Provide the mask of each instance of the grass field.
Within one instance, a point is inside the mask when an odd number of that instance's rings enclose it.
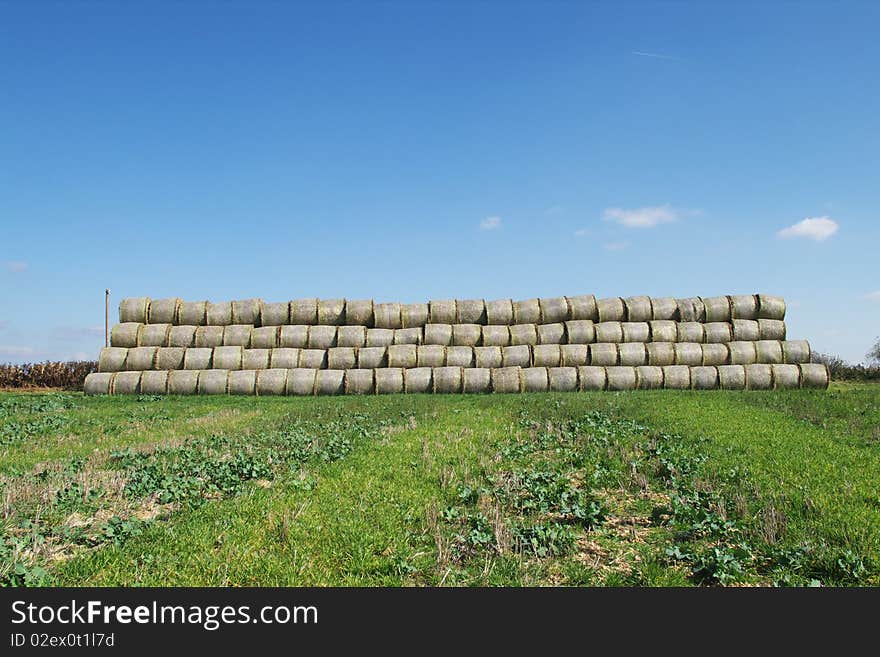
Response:
[[[0,583],[7,585],[688,585],[880,585],[880,385],[835,383],[829,391],[537,394],[518,396],[398,396],[362,398],[92,397],[61,393],[0,393],[0,489],[3,495]]]

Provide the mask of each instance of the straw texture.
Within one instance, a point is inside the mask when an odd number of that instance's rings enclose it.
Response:
[[[731,308],[731,317],[734,319],[741,319],[756,320],[758,317],[758,299],[757,295],[734,295],[730,296]]]
[[[131,371],[117,373],[113,378],[111,390],[111,394],[138,394],[140,391],[140,385],[142,374],[140,371],[135,372]]]
[[[535,298],[530,299],[513,301],[513,320],[514,324],[537,324],[541,323],[541,313],[539,300]]]
[[[404,371],[404,392],[408,394],[416,394],[429,393],[433,392],[433,371],[431,367],[418,367]]]
[[[607,382],[606,368],[595,366],[583,366],[578,368],[578,373],[579,389],[585,391],[598,391],[605,390]]]
[[[403,327],[401,313],[401,304],[397,303],[380,303],[374,305],[374,326],[377,328],[398,329]]]
[[[433,345],[441,345],[448,346],[452,344],[453,330],[451,324],[445,324],[429,323],[424,328],[424,344]]]
[[[683,365],[671,365],[667,366],[663,366],[664,387],[668,389],[690,389],[691,385],[691,368]]]
[[[511,299],[500,299],[486,302],[487,325],[500,325],[507,326],[513,323],[513,303]]]
[[[223,346],[238,346],[243,348],[247,348],[251,346],[251,338],[253,329],[253,325],[241,325],[238,324],[226,326],[223,333]]]
[[[344,394],[345,389],[344,385],[345,377],[345,372],[342,370],[331,370],[321,370],[316,373],[315,390],[316,395],[326,396],[339,395]]]
[[[702,356],[702,366],[718,366],[727,364],[729,360],[729,347],[725,344],[715,343],[701,344]]]
[[[800,386],[800,370],[798,366],[793,364],[772,364],[774,386],[776,390],[785,389],[798,389]]]
[[[770,340],[760,340],[755,343],[757,360],[758,363],[779,364],[783,363],[783,352],[781,342]]]
[[[652,319],[662,321],[677,321],[679,317],[678,301],[674,298],[668,297],[657,298],[655,297],[651,299],[652,311]]]
[[[758,324],[760,339],[765,340],[785,340],[786,336],[786,326],[784,322],[785,321],[761,318],[757,320]]]
[[[531,366],[531,351],[529,346],[525,345],[502,347],[502,368],[517,367],[521,367],[526,368]]]
[[[394,368],[413,368],[417,366],[417,349],[416,345],[393,345],[388,347],[387,351],[388,359],[388,366]]]
[[[623,332],[622,323],[618,321],[608,321],[595,324],[595,339],[597,343],[619,343],[623,341]]]
[[[191,347],[195,346],[195,338],[197,327],[189,324],[184,326],[173,326],[169,332],[168,347]]]
[[[441,367],[445,365],[446,355],[446,347],[439,345],[421,345],[417,347],[417,366],[421,368],[437,367]]]
[[[646,322],[621,322],[622,336],[622,341],[626,343],[644,343],[650,341],[650,325]]]
[[[288,370],[286,394],[296,396],[308,396],[313,395],[315,390],[316,370],[305,368],[296,368]]]
[[[281,326],[290,323],[290,306],[289,302],[272,302],[261,304],[260,324],[265,327]]]
[[[219,369],[205,370],[199,372],[198,381],[198,394],[227,394],[228,390],[228,371]]]
[[[147,322],[148,312],[150,301],[149,297],[134,297],[122,299],[119,306],[119,323],[127,323],[131,322],[135,323],[144,324]]]
[[[619,362],[620,366],[638,366],[647,365],[648,359],[647,349],[645,344],[641,342],[634,342],[632,343],[623,343],[618,346]]]
[[[139,346],[139,337],[144,325],[136,322],[127,322],[114,325],[111,329],[111,346],[118,347],[130,348]]]
[[[522,385],[520,373],[521,367],[505,367],[501,368],[492,369],[491,374],[493,392],[498,393],[519,393],[522,389]]]
[[[366,342],[366,347],[378,347],[376,346],[386,347],[393,344],[394,334],[394,330],[385,328],[372,328],[367,329]]]
[[[178,324],[182,325],[197,326],[205,325],[207,322],[207,301],[182,301],[178,309]]]
[[[533,348],[533,362],[534,366],[543,367],[560,367],[562,363],[560,344],[547,344],[545,345],[538,345]]]
[[[716,367],[710,366],[699,366],[691,369],[691,374],[692,388],[696,390],[714,390],[718,388],[718,371]]]
[[[400,328],[402,329],[394,329],[393,344],[406,344],[417,345],[422,343],[423,337],[423,330],[420,328]]]
[[[214,326],[226,326],[232,324],[232,302],[208,302],[206,310],[207,321],[207,325]]]
[[[358,350],[358,369],[375,369],[387,367],[387,347],[365,347]]]
[[[626,307],[622,298],[616,297],[611,298],[604,298],[597,301],[598,323],[612,322],[619,322],[626,321]]]
[[[250,344],[251,348],[270,349],[277,348],[280,344],[280,336],[281,326],[268,326],[253,329],[250,336]]]
[[[309,349],[328,349],[336,345],[337,327],[324,325],[309,326],[307,344]]]
[[[650,297],[644,296],[637,296],[624,299],[627,317],[627,321],[632,322],[647,322],[653,319],[653,311]]]
[[[746,388],[752,390],[769,390],[773,388],[773,373],[772,366],[768,364],[750,364],[745,366],[746,382]]]
[[[649,323],[651,334],[651,341],[656,342],[676,342],[678,333],[678,326],[676,322],[671,320],[654,320]]]
[[[270,349],[245,349],[242,353],[242,369],[249,370],[265,370],[269,369],[270,363]]]
[[[474,394],[487,393],[492,392],[491,381],[491,370],[486,368],[468,368],[462,370],[462,392]]]
[[[732,325],[728,322],[711,322],[704,325],[704,334],[705,342],[710,343],[729,343],[733,338]]]
[[[402,324],[404,328],[423,328],[428,321],[429,311],[428,303],[415,303],[413,304],[405,304],[401,306],[401,314]]]
[[[652,389],[658,389],[662,388],[664,383],[662,367],[654,366],[636,366],[637,382],[637,388],[641,390]]]
[[[281,347],[298,348],[306,348],[308,344],[309,325],[286,325],[281,327],[280,332],[280,341]]]
[[[111,384],[115,373],[96,373],[92,372],[86,376],[83,387],[84,394],[89,395],[93,395],[110,394]],[[120,308],[120,315],[123,313]]]
[[[298,367],[301,349],[295,348],[277,348],[270,351],[270,368],[275,369],[293,369]]]
[[[256,372],[256,394],[260,396],[280,396],[285,394],[288,371],[287,369],[263,369]]]
[[[147,395],[163,395],[168,393],[168,381],[169,371],[146,371],[142,372],[141,383],[141,393]]]
[[[457,312],[455,300],[431,300],[429,303],[429,323],[434,324],[446,324],[451,325],[457,322]]]
[[[256,372],[251,370],[240,370],[236,371],[230,371],[228,374],[227,384],[228,394],[233,395],[254,395],[256,392]]]
[[[517,324],[510,327],[511,345],[536,345],[538,342],[538,336],[537,329],[535,324]]]
[[[129,349],[122,347],[107,347],[101,349],[98,361],[98,372],[117,372],[125,370],[125,363]]]
[[[232,301],[232,324],[260,326],[261,320],[261,307],[262,303],[261,299],[252,298],[250,299]]]
[[[550,367],[548,371],[549,385],[549,390],[557,392],[571,392],[578,390],[578,384],[577,369],[574,367]]]
[[[152,324],[176,324],[178,321],[178,310],[181,303],[181,298],[151,299],[149,306],[148,313],[147,323]]]
[[[595,323],[591,320],[573,320],[565,322],[565,332],[568,344],[588,344],[596,341]]]
[[[701,344],[690,342],[680,342],[674,344],[675,356],[675,365],[697,366],[701,365],[703,352]]]
[[[195,347],[186,349],[184,357],[184,369],[192,371],[210,369],[212,364],[213,348],[208,348]]]
[[[702,300],[697,297],[676,299],[677,309],[677,317],[680,322],[705,322],[705,307]]]
[[[320,369],[325,369],[327,366],[327,351],[322,349],[303,349],[300,351],[299,368]]]
[[[758,317],[764,319],[781,320],[785,320],[786,306],[785,302],[782,297],[770,295],[758,294]]]
[[[154,367],[157,351],[157,347],[137,347],[128,350],[125,366],[128,371],[140,371],[154,369]]]
[[[214,348],[213,353],[213,367],[217,369],[234,370],[242,370],[243,350],[241,346],[222,346]]]
[[[223,335],[225,330],[225,326],[200,326],[196,329],[195,336],[195,347],[209,347],[211,348],[223,345]]]
[[[375,393],[374,370],[347,369],[345,372],[345,394],[366,395]]]
[[[194,370],[176,370],[169,372],[168,378],[168,393],[175,395],[192,395],[197,393],[198,382],[200,371]]]
[[[795,364],[809,363],[811,359],[811,350],[809,342],[805,340],[794,340],[792,341],[784,341],[781,345],[783,353],[783,362]]]
[[[700,343],[705,342],[705,331],[703,323],[691,321],[677,323],[677,342]]]
[[[618,364],[618,345],[613,343],[596,343],[589,346],[590,356],[590,364],[594,366],[614,366]]]
[[[373,299],[366,300],[346,300],[345,317],[345,323],[348,325],[358,325],[368,327],[373,327]]]
[[[361,347],[366,346],[367,328],[363,326],[349,326],[347,325],[338,327],[337,334],[337,346],[342,347]]]
[[[563,322],[569,319],[569,308],[568,303],[565,297],[554,297],[550,298],[539,298],[539,304],[541,319],[542,324],[551,324]]]
[[[177,370],[184,369],[184,361],[186,348],[180,347],[160,347],[157,351],[155,365],[155,370]]]
[[[525,368],[520,371],[523,392],[547,392],[549,389],[549,381],[548,368],[544,367],[532,367],[530,368]]]
[[[594,295],[580,295],[576,296],[566,297],[569,308],[569,316],[571,320],[585,320],[598,321],[598,309],[596,299]]]
[[[731,306],[730,299],[726,296],[702,298],[705,310],[705,321],[710,323],[719,322],[729,322],[731,319]]]
[[[567,367],[575,367],[587,365],[589,362],[589,347],[585,344],[568,344],[560,346],[560,350],[562,362],[562,366]]]
[[[646,348],[648,355],[648,365],[659,366],[669,366],[675,364],[675,357],[674,342],[655,342],[646,344]]]
[[[404,391],[403,379],[404,375],[404,370],[397,368],[383,368],[375,370],[375,385],[377,394],[398,394]]]
[[[477,324],[470,323],[468,324],[455,324],[452,328],[452,341],[453,345],[474,347],[480,344],[482,337],[482,326]]]
[[[719,387],[724,390],[744,390],[746,385],[745,373],[745,369],[743,365],[723,365],[718,367],[719,383]]]
[[[497,346],[484,347],[474,347],[475,366],[479,368],[498,368],[502,366],[502,348]]]
[[[757,362],[757,352],[754,342],[738,341],[734,341],[727,344],[730,352],[729,361],[731,365],[745,365],[752,364]]]
[[[607,390],[612,391],[624,391],[635,390],[637,387],[637,375],[634,367],[614,366],[606,367],[607,383]]]
[[[745,319],[736,319],[732,320],[733,336],[734,341],[756,341],[760,339],[760,329],[757,321]]]
[[[474,367],[474,348],[465,346],[453,346],[446,348],[446,359],[445,366],[452,367],[457,367],[470,368]]]
[[[500,347],[510,345],[510,333],[509,326],[505,325],[488,325],[482,327],[482,333],[481,344],[484,346],[495,346]]]
[[[480,299],[471,299],[467,300],[456,300],[456,323],[461,324],[485,324],[487,320],[486,309],[484,300]]]
[[[312,325],[317,324],[318,298],[307,298],[305,299],[298,299],[290,301],[290,323],[294,325]]]
[[[356,368],[357,360],[357,350],[353,347],[333,347],[328,350],[328,369],[348,370]]]
[[[826,365],[817,363],[804,363],[799,366],[801,373],[801,385],[805,388],[815,388],[824,389],[828,387],[830,377]]]
[[[317,314],[317,323],[321,325],[328,325],[337,326],[345,323],[345,314],[346,304],[344,299],[324,299],[318,301]]]

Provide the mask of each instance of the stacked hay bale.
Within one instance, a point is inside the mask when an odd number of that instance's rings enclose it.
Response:
[[[139,394],[335,395],[340,394],[522,392],[595,390],[678,389],[708,390],[826,388],[829,380],[825,365],[810,363],[811,348],[805,340],[787,340],[783,298],[759,294],[677,299],[642,297],[596,299],[593,295],[517,300],[439,300],[410,304],[314,298],[272,303],[251,299],[217,303],[171,299],[129,298],[120,303],[119,322],[111,331],[111,346],[101,350],[98,372],[87,377],[85,389],[88,394]]]

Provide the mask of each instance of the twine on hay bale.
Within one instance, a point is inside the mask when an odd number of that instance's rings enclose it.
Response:
[[[178,309],[178,325],[201,326],[207,324],[207,301],[182,301]]]
[[[111,394],[139,394],[142,372],[127,371],[118,373],[112,378]]]
[[[111,330],[111,346],[116,347],[132,348],[139,346],[139,342],[140,334],[143,329],[144,325],[140,323],[132,322],[127,322],[114,325]]]
[[[146,324],[147,322],[150,297],[132,297],[122,299],[119,305],[119,323],[133,323]]]

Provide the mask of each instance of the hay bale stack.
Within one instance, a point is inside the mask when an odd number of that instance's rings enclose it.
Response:
[[[225,330],[225,326],[198,326],[195,332],[195,336],[194,343],[196,347],[215,348],[213,347],[223,346],[223,338]]]
[[[387,347],[393,344],[394,336],[394,329],[378,328],[368,328],[366,336],[366,347]]]
[[[294,369],[298,367],[301,350],[297,348],[280,347],[270,350],[270,363],[269,367],[273,369]]]
[[[675,355],[674,342],[655,342],[646,344],[648,359],[648,365],[657,366],[669,366],[675,364]]]
[[[686,389],[690,389],[691,385],[691,368],[684,365],[670,365],[663,366],[664,386],[668,389],[675,389],[679,390]]]
[[[192,302],[182,301],[178,309],[178,324],[182,325],[197,326],[205,325],[207,322],[207,301],[190,301]]]
[[[580,296],[565,297],[569,308],[569,316],[571,320],[582,320],[599,321],[598,316],[598,308],[596,299],[594,295],[578,295]]]
[[[406,345],[390,345],[387,349],[388,366],[394,368],[415,368],[417,365],[417,346],[408,344]]]
[[[774,387],[776,390],[789,389],[796,389],[800,388],[800,378],[801,370],[796,364],[772,364]]]
[[[288,373],[288,369],[263,369],[256,372],[256,394],[259,396],[281,396],[285,394]]]
[[[306,298],[304,299],[295,299],[290,302],[290,323],[294,325],[314,325],[318,323],[318,298]]]
[[[374,305],[374,325],[376,328],[397,329],[402,328],[401,304],[397,303],[380,303]]]
[[[398,394],[404,392],[404,370],[397,368],[390,368],[387,367],[375,370],[375,388],[377,394]]]
[[[357,360],[357,350],[353,347],[333,347],[328,350],[328,358],[327,360],[329,369],[348,370],[352,370],[356,368]]]
[[[404,392],[408,394],[420,394],[433,392],[433,367],[420,367],[404,370]]]
[[[168,394],[177,395],[192,395],[197,393],[198,389],[198,382],[200,374],[200,370],[175,370],[168,373]]]
[[[337,333],[337,327],[326,325],[317,325],[308,327],[308,332],[307,345],[309,349],[321,349],[326,350],[336,345]]]
[[[579,319],[565,322],[565,332],[568,344],[588,344],[596,341],[595,324],[593,320]]]
[[[123,298],[119,305],[119,323],[132,323],[145,324],[147,323],[150,301],[150,297],[132,297],[132,298]]]
[[[547,392],[549,389],[549,379],[548,368],[544,367],[530,367],[521,369],[520,374],[522,382],[522,386],[523,392]]]
[[[541,313],[539,300],[535,298],[523,300],[514,301],[513,306],[513,323],[518,325],[533,324],[541,324]]]
[[[253,299],[238,300],[232,301],[232,324],[257,326],[261,326],[261,313],[262,299],[251,298]]]
[[[534,366],[543,367],[560,367],[562,363],[561,349],[559,344],[548,345],[538,345],[534,347],[532,351],[533,355],[533,362]]]
[[[539,303],[541,323],[546,324],[554,324],[563,322],[569,319],[570,313],[568,302],[565,297],[554,297],[552,298],[540,298]]]
[[[344,299],[323,299],[318,301],[317,314],[317,323],[320,325],[328,325],[337,326],[345,323],[346,307],[346,303]]]
[[[184,357],[184,369],[194,371],[210,369],[212,365],[213,348],[193,347],[186,349]]]
[[[703,323],[691,321],[677,323],[677,342],[692,343],[701,343],[705,341],[705,326]]]
[[[228,394],[228,371],[220,369],[214,369],[210,370],[204,370],[199,372],[197,388],[199,394]]]
[[[427,303],[416,303],[412,304],[403,304],[401,307],[401,320],[403,328],[423,328],[428,321],[429,313],[429,307]]]
[[[455,300],[431,300],[429,303],[429,324],[444,324],[451,325],[457,322],[457,309]]]
[[[110,390],[111,394],[139,394],[142,375],[140,371],[135,372],[129,371],[117,373],[112,379],[111,389]]]
[[[458,367],[467,368],[474,367],[474,353],[472,347],[462,346],[453,346],[445,348],[446,354],[445,366],[452,367]]]
[[[362,395],[368,395],[375,393],[374,374],[374,370],[349,369],[345,369],[345,375],[344,384],[345,394]]]
[[[497,346],[474,347],[475,367],[493,369],[502,367],[502,348]]]
[[[690,323],[691,322],[706,322],[706,315],[705,306],[702,300],[698,297],[676,299],[677,311],[677,317],[680,322]]]
[[[172,326],[169,334],[168,347],[182,347],[186,348],[195,346],[195,339],[197,327],[193,325]]]
[[[673,343],[677,340],[678,334],[678,323],[672,320],[653,320],[649,323],[650,331],[650,341],[655,342],[664,342]]]
[[[663,388],[664,381],[663,372],[663,368],[658,366],[643,365],[635,368],[637,377],[637,389],[641,390],[652,389],[659,389]]]
[[[317,372],[315,382],[315,394],[321,396],[331,396],[344,394],[345,390],[345,371],[324,369]]]
[[[729,360],[730,364],[735,365],[747,365],[757,363],[757,352],[754,342],[742,341],[733,341],[728,344],[729,353],[730,351]]]
[[[492,391],[491,380],[491,370],[487,368],[479,368],[474,367],[462,369],[462,392],[466,393],[475,394],[488,393]]]
[[[535,324],[530,323],[528,324],[517,324],[510,327],[511,346],[520,345],[538,345],[538,336],[537,329]]]
[[[483,346],[496,347],[501,347],[510,345],[510,330],[508,325],[488,325],[482,327],[481,334],[481,343]]]
[[[461,324],[477,324],[481,325],[486,323],[487,319],[486,305],[483,299],[473,299],[469,300],[456,300],[456,323]]]
[[[185,359],[186,348],[182,347],[160,347],[157,351],[155,363],[155,369],[165,371],[185,369],[184,365]]]
[[[314,394],[315,390],[315,384],[317,371],[313,369],[305,368],[288,369],[287,381],[285,393],[289,396],[310,396]]]
[[[214,368],[228,370],[242,370],[243,350],[241,346],[221,346],[213,348],[213,354],[212,363]]]
[[[691,368],[691,381],[693,390],[714,390],[718,388],[719,377],[717,368],[713,366],[699,366]]]
[[[518,393],[522,391],[521,368],[517,366],[512,367],[505,367],[493,369],[491,371],[492,389],[494,393]]]
[[[358,361],[357,365],[358,369],[377,369],[387,367],[387,347],[365,347],[358,350]]]
[[[345,313],[345,325],[364,326],[368,328],[373,327],[373,309],[374,303],[372,299],[366,300],[346,300]]]
[[[607,379],[606,368],[601,366],[582,366],[577,368],[578,372],[579,389],[583,391],[600,391],[606,389]]]
[[[366,346],[367,330],[366,326],[339,326],[337,330],[337,347],[353,347],[357,348]]]
[[[280,346],[280,338],[281,326],[266,326],[253,329],[250,335],[250,345],[252,348],[265,349],[273,349]]]
[[[260,325],[264,327],[275,327],[290,324],[290,302],[272,302],[261,304],[260,319]]]
[[[618,352],[619,364],[622,366],[629,366],[633,367],[646,365],[648,361],[648,357],[646,344],[641,342],[633,342],[631,343],[623,343],[618,346]]]
[[[814,388],[825,389],[828,387],[830,378],[827,365],[818,363],[804,363],[799,365],[801,384],[803,388]]]
[[[242,353],[242,369],[249,370],[268,370],[270,365],[270,349],[245,349]],[[259,381],[259,375],[257,380]]]
[[[111,347],[131,348],[139,346],[141,332],[144,326],[143,324],[134,322],[126,322],[114,325],[111,330],[111,339],[110,343]]]
[[[599,323],[614,322],[621,322],[626,321],[627,317],[626,312],[626,306],[623,299],[618,297],[600,299],[596,301],[598,320]]]
[[[783,341],[781,345],[783,353],[783,362],[786,363],[796,364],[809,363],[811,359],[811,348],[809,342],[805,340],[794,340],[790,341]]]
[[[758,295],[734,295],[729,297],[731,305],[731,317],[734,319],[739,319],[756,320],[758,317]]]
[[[760,339],[760,329],[757,320],[741,319],[732,319],[733,336],[733,340],[740,341],[754,342]]]
[[[232,302],[208,302],[206,308],[207,325],[212,326],[226,326],[232,324]]]
[[[246,349],[251,346],[251,339],[253,330],[253,325],[247,325],[234,324],[225,327],[223,333],[223,346],[238,346]]]
[[[646,296],[637,296],[624,299],[624,303],[626,308],[627,322],[647,322],[653,319],[653,310],[650,297]]]
[[[180,298],[174,297],[175,298],[151,299],[149,304],[146,323],[151,324],[178,324],[178,312],[182,301]]]
[[[607,384],[606,389],[610,391],[627,391],[636,390],[638,381],[635,367],[617,366],[606,367]]]
[[[423,330],[420,328],[403,328],[394,330],[393,344],[408,344],[417,345],[422,343],[423,339]]]
[[[508,326],[513,323],[513,303],[511,299],[500,299],[486,302],[485,306],[486,310],[487,324],[492,325]]]
[[[117,373],[104,372],[96,373],[94,372],[87,375],[84,381],[83,388],[84,394],[89,395],[102,395],[110,394],[113,379]],[[122,312],[120,308],[120,314]]]
[[[147,371],[142,372],[141,383],[141,394],[148,395],[163,395],[168,393],[168,383],[169,371]]]
[[[704,324],[704,339],[706,343],[727,343],[733,340],[733,334],[732,325],[728,322],[713,322]]]
[[[786,336],[786,326],[784,321],[771,319],[760,318],[757,320],[760,339],[765,340],[785,340]]]
[[[585,344],[567,344],[560,346],[560,350],[562,366],[567,367],[575,367],[588,365],[589,361],[589,347]]]
[[[531,366],[531,360],[532,356],[530,347],[527,345],[517,345],[502,348],[502,368],[515,367],[519,367],[526,368]]]
[[[677,299],[670,297],[663,297],[661,298],[651,297],[652,315],[652,320],[663,321],[677,321],[679,318],[678,304]]]
[[[126,357],[125,366],[128,371],[140,371],[154,369],[155,362],[158,349],[157,347],[138,347],[129,349]]]
[[[309,325],[286,325],[281,327],[280,332],[280,343],[281,347],[296,348],[302,349],[308,346]]]
[[[759,340],[755,343],[757,363],[778,364],[783,363],[783,350],[780,342],[772,340]]]
[[[595,339],[597,343],[619,343],[623,341],[623,330],[621,321],[604,321],[595,325]]]
[[[730,354],[727,344],[715,343],[701,344],[702,358],[701,364],[704,366],[719,366],[727,364],[729,360]]]
[[[619,358],[618,345],[613,343],[604,343],[589,344],[590,365],[597,366],[614,366],[618,364]]]
[[[128,352],[128,348],[118,347],[106,347],[101,349],[98,360],[98,372],[102,373],[109,372],[118,372],[126,370],[125,365]]]
[[[456,324],[452,326],[452,344],[455,346],[463,346],[474,347],[480,344],[482,337],[482,326],[477,324],[470,323],[468,324]]]
[[[675,365],[684,365],[693,367],[702,365],[703,352],[701,344],[692,342],[679,342],[674,344],[675,360]]]
[[[551,324],[542,324],[537,326],[538,344],[562,344],[566,342],[565,327],[564,323],[553,323]]]
[[[771,364],[765,364],[758,363],[754,364],[744,365],[746,378],[746,388],[750,390],[769,390],[773,388],[773,370]]]
[[[452,346],[453,330],[451,324],[444,324],[428,323],[424,328],[424,344],[429,345],[435,345]]]
[[[646,322],[635,322],[629,321],[621,323],[622,335],[622,342],[627,343],[647,343],[650,339],[650,325]]]
[[[228,372],[227,384],[228,394],[233,395],[239,395],[252,396],[256,394],[256,372],[252,370],[238,370]]]
[[[322,349],[307,349],[309,348],[300,350],[299,364],[299,368],[318,369],[327,369],[327,351]]]
[[[758,319],[785,320],[786,306],[785,302],[782,297],[770,295],[758,294]]]
[[[417,367],[423,368],[441,367],[445,365],[446,359],[446,347],[442,345],[435,345],[421,345],[417,346]]]
[[[566,367],[552,367],[548,368],[549,386],[550,391],[559,392],[572,392],[578,390],[578,380],[576,367]]]
[[[701,298],[705,309],[705,322],[710,323],[722,322],[726,323],[731,320],[731,306],[730,299],[726,296]]]
[[[718,367],[719,383],[719,387],[723,390],[744,390],[746,386],[745,366],[741,365],[723,365]]]

